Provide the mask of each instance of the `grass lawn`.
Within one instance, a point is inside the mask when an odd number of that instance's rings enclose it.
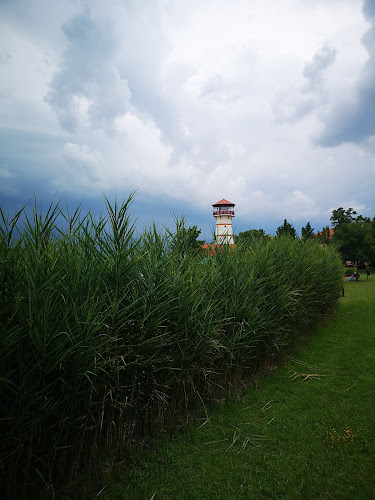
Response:
[[[259,378],[240,396],[225,404],[217,404],[210,412],[210,419],[192,423],[186,432],[170,438],[162,438],[155,448],[120,467],[116,482],[108,483],[99,496],[108,500],[123,499],[171,499],[175,500],[234,499],[367,499],[375,499],[375,276],[371,274],[371,278],[345,284],[345,296],[339,301],[337,314],[320,327],[314,336],[301,341],[301,345],[288,363]]]

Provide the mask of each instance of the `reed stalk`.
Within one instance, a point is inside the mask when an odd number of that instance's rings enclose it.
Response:
[[[267,360],[282,353],[301,333],[334,307],[341,290],[342,270],[340,259],[334,247],[279,238],[248,242],[235,250],[224,246],[208,259],[199,251],[190,249],[184,219],[176,220],[176,230],[157,231],[155,224],[138,236],[130,215],[134,192],[120,204],[105,199],[107,213],[96,218],[89,212],[83,215],[80,206],[71,213],[59,203],[52,204],[44,211],[34,202],[31,213],[24,208],[11,219],[1,210],[0,255],[0,353],[1,463],[2,487],[6,494],[26,499],[41,492],[52,495],[63,485],[73,481],[84,468],[128,449],[137,440],[167,425],[172,425],[196,405],[203,405],[239,379],[257,370]]]

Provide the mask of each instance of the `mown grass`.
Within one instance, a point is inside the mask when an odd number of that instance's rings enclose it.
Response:
[[[375,276],[369,279],[345,284],[345,297],[340,300],[337,313],[318,329],[313,337],[306,337],[287,364],[257,378],[243,394],[226,404],[217,404],[210,413],[209,422],[203,414],[203,420],[191,424],[188,431],[171,439],[162,439],[153,450],[123,466],[122,476],[120,465],[117,485],[107,484],[101,496],[107,500],[132,499],[200,499],[258,499],[262,498],[287,499],[375,499],[375,400],[374,396],[375,364],[375,332],[374,328]]]

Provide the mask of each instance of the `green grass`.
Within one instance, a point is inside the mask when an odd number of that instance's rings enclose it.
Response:
[[[311,499],[375,499],[375,327],[375,277],[371,276],[369,280],[345,283],[345,297],[339,300],[337,314],[329,319],[313,336],[304,339],[287,363],[253,380],[252,385],[241,395],[224,404],[217,403],[209,412],[209,422],[205,418],[190,424],[187,431],[171,438],[163,437],[142,455],[118,466],[118,482],[106,484],[100,497],[107,500],[124,499],[190,499]]]

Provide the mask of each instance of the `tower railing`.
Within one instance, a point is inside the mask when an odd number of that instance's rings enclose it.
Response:
[[[214,207],[213,212],[213,216],[216,217],[214,216],[228,215],[234,217],[234,208],[230,207]]]

